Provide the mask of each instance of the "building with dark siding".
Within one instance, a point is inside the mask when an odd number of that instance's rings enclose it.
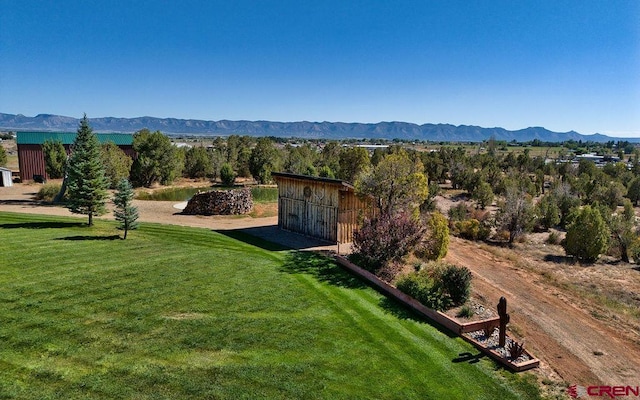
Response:
[[[60,141],[64,146],[67,154],[70,154],[72,145],[77,133],[34,132],[18,132],[16,137],[20,177],[22,181],[34,180],[34,176],[41,176],[48,179],[46,172],[42,146],[46,140],[55,141]],[[95,134],[101,143],[113,142],[129,156],[135,158],[135,153],[133,149],[133,134]]]

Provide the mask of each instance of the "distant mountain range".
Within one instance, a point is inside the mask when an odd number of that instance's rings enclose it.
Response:
[[[541,127],[534,127],[513,131],[500,128],[484,128],[476,126],[441,124],[417,124],[402,122],[356,123],[330,122],[306,122],[232,121],[228,120],[212,121],[185,119],[147,117],[128,118],[103,117],[88,119],[95,132],[111,132],[132,133],[144,128],[154,131],[158,130],[168,134],[208,135],[212,136],[237,134],[241,135],[333,139],[357,138],[362,139],[395,139],[464,142],[480,142],[493,137],[498,140],[525,142],[537,139],[546,142],[561,142],[569,140],[601,142],[623,140],[639,143],[640,138],[617,138],[599,134],[583,135],[573,131],[563,133],[550,131]],[[34,117],[0,113],[0,130],[25,131],[45,131],[74,132],[78,127],[79,119],[70,117],[46,114],[40,114]]]

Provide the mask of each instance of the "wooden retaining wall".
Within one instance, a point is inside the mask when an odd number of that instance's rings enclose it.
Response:
[[[477,341],[463,334],[479,330],[483,328],[487,323],[495,324],[499,324],[499,317],[466,323],[460,323],[442,312],[434,310],[425,306],[415,299],[379,278],[371,272],[367,271],[352,263],[343,256],[337,255],[335,258],[339,265],[340,265],[367,281],[382,293],[395,299],[401,302],[422,316],[426,317],[460,336],[466,341],[473,345],[486,355],[515,372],[520,372],[534,368],[539,366],[540,361],[525,350],[525,353],[530,357],[529,361],[517,364],[506,359],[500,354],[492,350],[487,348]]]

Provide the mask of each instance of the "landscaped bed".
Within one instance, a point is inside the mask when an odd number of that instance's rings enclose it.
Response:
[[[384,281],[371,272],[365,270],[354,264],[344,257],[337,255],[336,259],[338,263],[352,272],[371,283],[376,289],[402,303],[427,318],[441,325],[452,332],[460,335],[464,339],[475,346],[482,352],[513,371],[520,372],[539,366],[540,361],[524,349],[519,356],[513,357],[509,348],[518,343],[506,336],[505,346],[500,346],[497,337],[498,333],[499,317],[470,322],[462,323],[455,318],[448,315],[444,312],[438,311],[425,306],[415,299],[399,290],[399,289]]]

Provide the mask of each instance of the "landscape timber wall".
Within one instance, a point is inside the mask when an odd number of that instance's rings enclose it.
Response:
[[[499,353],[493,349],[484,346],[476,340],[464,334],[470,332],[482,329],[482,327],[488,324],[494,325],[499,323],[499,318],[493,318],[462,324],[443,313],[427,307],[412,297],[404,293],[395,287],[382,280],[372,273],[361,268],[342,256],[336,254],[335,258],[337,263],[371,284],[380,292],[399,301],[419,314],[439,324],[462,338],[476,347],[477,349],[497,362],[516,372],[522,372],[539,366],[540,361],[525,350],[529,360],[521,363],[516,363],[510,360],[506,359]]]
[[[278,224],[279,228],[334,243],[350,243],[353,239],[353,232],[363,217],[372,215],[373,206],[371,202],[361,200],[355,194],[353,186],[346,182],[340,180],[283,173],[272,173],[278,185]]]

